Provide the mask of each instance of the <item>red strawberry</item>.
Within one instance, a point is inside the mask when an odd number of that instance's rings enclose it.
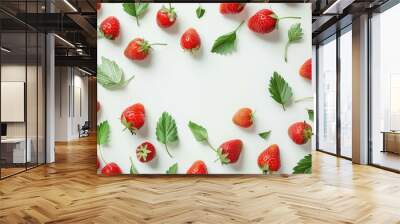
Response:
[[[300,76],[301,76],[309,80],[313,79],[312,78],[312,61],[313,60],[309,59],[304,62],[304,63],[301,67],[299,71]]]
[[[115,39],[119,36],[120,30],[120,25],[119,21],[116,17],[112,16],[111,16],[107,18],[100,24],[99,31],[108,39],[114,40]]]
[[[249,108],[241,108],[235,113],[232,119],[233,122],[237,125],[244,128],[249,128],[253,123],[253,113],[251,109]]]
[[[113,163],[108,163],[106,166],[105,165],[101,171],[101,173],[107,176],[112,176],[119,175],[123,172],[122,171],[118,165],[116,163],[112,162]]]
[[[301,145],[307,143],[310,138],[311,140],[312,132],[312,127],[304,121],[305,122],[297,122],[293,124],[289,127],[288,132],[289,137],[293,140],[294,143]]]
[[[101,111],[100,110],[100,104],[97,100],[97,112]]]
[[[254,32],[264,34],[272,32],[276,27],[277,23],[282,19],[289,19],[287,18],[295,19],[299,19],[302,17],[283,17],[279,18],[272,10],[266,9],[262,9],[252,16],[250,18],[248,21],[248,28]]]
[[[154,145],[149,142],[145,142],[143,143],[137,147],[136,152],[137,157],[140,162],[148,162],[152,160],[155,156],[156,154],[156,150],[154,146]]]
[[[275,144],[271,145],[260,154],[257,161],[258,161],[258,165],[261,170],[262,170],[264,174],[266,174],[273,171],[277,171],[279,170],[281,165],[280,162],[280,157],[279,146]]]
[[[241,140],[237,139],[236,139],[225,142],[221,145],[217,151],[217,153],[221,162],[221,164],[229,164],[237,162],[241,153],[242,148],[243,144]]]
[[[245,3],[221,3],[220,6],[220,13],[223,14],[237,14],[241,12],[244,8],[245,7]]]
[[[169,8],[167,8],[164,6],[159,10],[158,10],[156,18],[157,22],[158,25],[163,28],[167,28],[171,26],[175,23],[177,16],[177,15],[174,8],[171,7],[171,4],[169,4]]]
[[[100,163],[97,157],[96,162],[96,168],[99,169],[100,165]]]
[[[193,28],[189,28],[186,32],[185,31],[181,37],[180,42],[181,46],[184,50],[188,50],[192,52],[199,49],[201,45],[201,42],[200,37],[196,30]]]
[[[198,161],[195,161],[191,167],[187,170],[187,174],[197,174],[201,175],[204,174],[208,174],[207,168],[206,164],[202,161],[200,160],[196,160]]]
[[[152,48],[151,46],[156,45],[167,45],[165,44],[158,43],[150,44],[145,40],[141,38],[136,38],[130,42],[126,48],[124,52],[124,55],[128,58],[132,60],[143,60],[148,56],[149,52]]]
[[[131,131],[132,134],[135,134],[135,131],[139,129],[144,125],[145,121],[145,111],[144,107],[141,103],[137,103],[130,106],[124,110],[121,116],[121,121],[125,128]]]

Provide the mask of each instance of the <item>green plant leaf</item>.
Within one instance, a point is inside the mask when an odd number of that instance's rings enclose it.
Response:
[[[235,30],[231,32],[221,36],[217,38],[214,42],[211,52],[214,53],[225,55],[232,53],[235,49],[235,44],[237,36],[236,34],[238,29],[241,27],[244,22],[243,20],[242,22]]]
[[[293,169],[293,174],[310,174],[312,171],[312,156],[313,155],[309,154],[302,159],[301,159]]]
[[[97,38],[100,39],[104,38],[105,37],[103,33],[104,32],[101,32],[98,28],[97,31]]]
[[[188,126],[193,134],[196,140],[200,142],[207,141],[208,141],[208,134],[207,130],[203,127],[191,121],[190,121],[188,125]]]
[[[107,89],[116,89],[124,87],[127,84],[135,77],[133,76],[127,80],[125,80],[124,73],[122,69],[116,64],[116,62],[110,60],[104,57],[102,57],[102,64],[98,65],[97,68],[97,82]]]
[[[130,170],[130,174],[134,175],[139,174],[135,166],[134,165],[132,158],[131,156],[130,158],[131,165]]]
[[[176,174],[178,169],[178,163],[176,163],[171,166],[169,168],[166,172],[166,174]]]
[[[122,5],[125,12],[132,16],[136,18],[137,25],[139,26],[139,17],[141,17],[145,12],[148,8],[149,7],[149,3],[123,3]]]
[[[291,99],[293,95],[292,89],[284,79],[282,76],[281,76],[276,72],[274,72],[274,73],[270,80],[269,87],[269,91],[271,95],[271,96],[277,103],[281,104],[284,110],[286,110],[285,105],[287,105]]]
[[[178,140],[178,133],[176,123],[172,116],[166,112],[163,112],[157,123],[157,124],[156,132],[157,140],[165,145],[166,150],[170,157],[172,157],[168,150],[167,144],[174,142]]]
[[[314,110],[310,109],[307,109],[307,111],[309,118],[310,121],[314,121]]]
[[[261,138],[266,139],[264,140],[268,139],[269,135],[270,137],[271,131],[264,131],[266,132],[262,132],[258,134]]]
[[[109,142],[110,128],[108,121],[102,121],[97,127],[97,144],[100,145],[104,145],[108,143]]]
[[[300,22],[292,25],[288,32],[288,41],[285,46],[285,62],[289,61],[287,59],[288,49],[289,45],[293,43],[298,42],[303,39],[303,33]]]
[[[198,19],[202,18],[205,13],[206,10],[203,8],[201,7],[203,6],[199,6],[196,10],[196,14]]]

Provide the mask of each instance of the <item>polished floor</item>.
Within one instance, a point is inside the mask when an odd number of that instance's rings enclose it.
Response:
[[[380,224],[400,223],[400,175],[368,166],[352,165],[349,161],[340,159],[321,153],[314,153],[314,166],[312,175],[297,175],[288,177],[274,176],[244,176],[176,177],[155,176],[137,177],[126,176],[116,177],[100,177],[96,175],[95,165],[96,153],[94,137],[67,144],[57,144],[56,164],[40,167],[0,181],[0,223],[169,223],[173,224],[186,223],[368,223]]]
[[[373,163],[379,165],[386,167],[388,167],[396,170],[400,170],[400,154],[397,154],[389,152],[383,152],[376,150],[373,154]]]

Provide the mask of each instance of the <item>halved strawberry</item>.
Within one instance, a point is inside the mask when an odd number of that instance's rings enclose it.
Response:
[[[143,143],[137,147],[136,152],[137,157],[140,162],[147,162],[152,161],[156,154],[156,150],[154,146],[154,145],[149,142],[145,142]]]

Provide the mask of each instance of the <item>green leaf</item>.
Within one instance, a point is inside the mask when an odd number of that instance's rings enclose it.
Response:
[[[307,155],[296,164],[298,165],[294,167],[293,170],[293,174],[310,174],[312,171],[312,157],[310,153],[309,155]]]
[[[200,6],[196,9],[196,14],[198,19],[202,18],[205,13],[206,10]]]
[[[208,134],[207,130],[203,127],[191,121],[190,121],[188,125],[188,126],[193,134],[196,140],[200,142],[207,141],[208,141]]]
[[[174,142],[178,140],[178,135],[176,123],[172,116],[167,113],[168,112],[163,112],[161,117],[159,119],[157,125],[156,132],[157,140],[165,145],[166,150],[170,157],[172,157],[168,150],[167,144],[170,143]]]
[[[104,145],[108,143],[109,142],[110,128],[108,121],[102,121],[97,127],[97,144],[100,145]]]
[[[131,165],[130,170],[130,174],[134,175],[139,174],[135,166],[134,165],[132,158],[133,157],[130,157]]]
[[[214,42],[211,52],[214,53],[225,55],[232,53],[235,49],[235,42],[237,37],[236,33],[237,31],[241,26],[244,22],[243,20],[242,22],[235,30],[231,32],[221,36],[217,38]]]
[[[169,166],[169,168],[166,172],[166,174],[176,174],[178,169],[178,163],[173,164],[170,168]]]
[[[98,28],[97,31],[97,38],[100,39],[104,38],[105,37],[103,33],[104,32],[101,32]]]
[[[139,27],[139,17],[143,15],[148,8],[149,7],[149,3],[123,3],[123,8],[125,12],[132,16],[136,18],[137,24]]]
[[[135,77],[133,76],[127,80],[125,80],[123,71],[116,63],[116,62],[110,60],[104,57],[102,57],[102,64],[97,66],[97,82],[107,89],[116,89],[124,87],[131,80]]]
[[[291,99],[293,95],[291,87],[287,83],[282,76],[281,76],[276,72],[274,72],[274,73],[270,80],[269,87],[269,91],[271,95],[271,96],[277,103],[281,104],[284,110],[286,110],[285,106]]]
[[[262,132],[258,134],[260,137],[266,140],[270,135],[271,133],[271,131],[264,131],[266,132]]]
[[[314,121],[314,110],[310,109],[307,109],[307,111],[309,118],[310,121]]]
[[[298,42],[303,39],[303,33],[300,22],[292,25],[288,32],[288,41],[286,45],[285,46],[285,62],[289,61],[287,59],[288,49],[289,45],[293,43]]]

